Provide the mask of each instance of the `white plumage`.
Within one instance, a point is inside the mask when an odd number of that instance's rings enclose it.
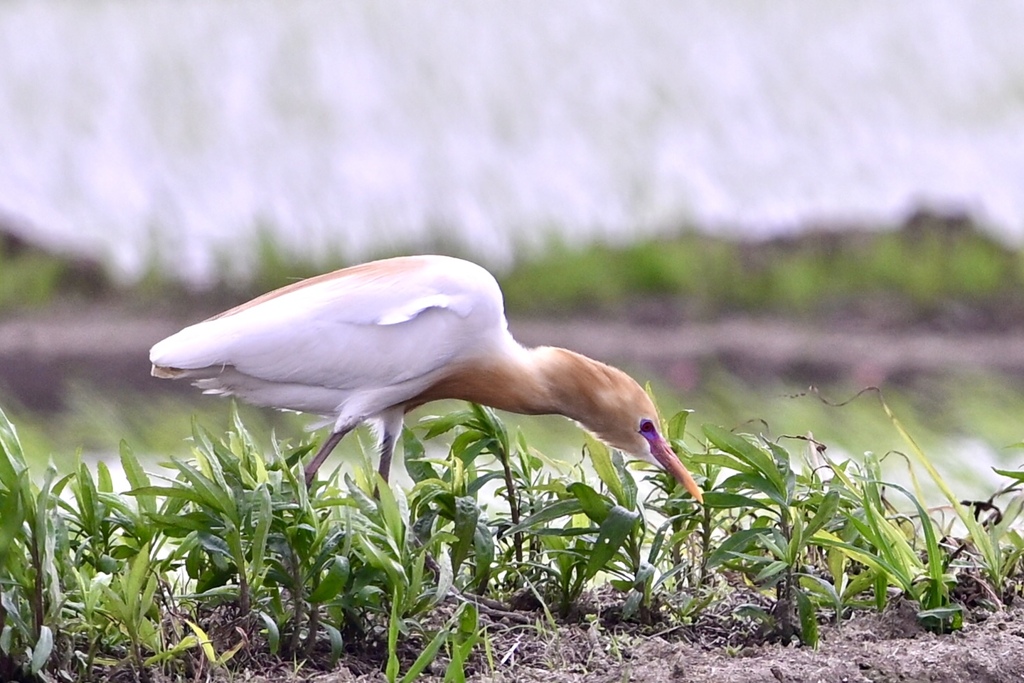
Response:
[[[200,380],[196,383],[211,393],[232,394],[258,405],[337,416],[337,428],[352,419],[366,419],[426,389],[434,375],[456,359],[482,353],[495,346],[513,344],[504,316],[500,288],[486,270],[463,260],[438,256],[391,259],[387,267],[351,269],[303,283],[302,287],[247,304],[187,328],[153,346],[149,357],[154,366],[182,371],[173,374]]]

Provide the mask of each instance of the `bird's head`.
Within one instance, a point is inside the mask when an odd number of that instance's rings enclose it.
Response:
[[[604,442],[637,458],[651,463],[668,472],[687,489],[697,501],[703,502],[702,493],[691,475],[672,450],[667,440],[660,432],[660,422],[656,408],[646,393],[630,378],[632,386],[629,391],[625,391],[617,411],[618,416],[612,426],[612,431],[597,434]]]
[[[625,373],[615,368],[571,352],[559,351],[568,354],[562,361],[565,365],[574,366],[572,372],[561,375],[574,378],[561,387],[563,405],[571,406],[569,415],[605,443],[634,457],[651,463],[668,472],[684,486],[696,500],[703,502],[701,491],[692,477],[672,450],[667,440],[660,432],[660,421],[656,407],[644,389]]]

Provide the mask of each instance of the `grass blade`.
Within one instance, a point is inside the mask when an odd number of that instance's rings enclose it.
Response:
[[[630,511],[619,505],[615,505],[609,512],[607,518],[600,528],[595,546],[586,566],[585,575],[587,579],[593,578],[615,555],[641,519],[639,513]]]

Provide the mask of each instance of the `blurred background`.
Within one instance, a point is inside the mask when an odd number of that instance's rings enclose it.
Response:
[[[761,429],[774,436],[812,434],[838,455],[905,448],[873,394],[835,408],[867,386],[877,386],[933,457],[986,497],[996,484],[988,465],[1017,466],[1024,371],[1024,40],[1024,6],[1014,2],[649,2],[501,3],[154,1],[95,0],[42,3],[0,2],[0,402],[35,453],[67,463],[79,448],[91,458],[115,458],[120,438],[152,457],[185,453],[192,414],[212,430],[227,424],[227,403],[148,376],[147,348],[183,325],[298,277],[381,256],[435,251],[473,258],[494,270],[505,288],[512,329],[527,344],[562,344],[627,368],[654,385],[666,413],[690,407],[693,421]],[[561,420],[523,420],[530,438],[543,448],[578,448],[578,435]],[[304,438],[302,418],[241,409],[255,431]]]

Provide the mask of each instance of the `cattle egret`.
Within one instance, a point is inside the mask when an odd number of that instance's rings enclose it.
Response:
[[[559,414],[576,421],[608,445],[669,471],[695,498],[703,500],[699,488],[658,430],[658,414],[646,392],[624,372],[569,350],[554,347],[524,348],[511,337],[504,314],[502,293],[492,274],[476,264],[450,257],[425,255],[375,261],[296,282],[184,329],[151,348],[152,375],[161,378],[189,378],[207,393],[236,396],[255,405],[319,414],[334,424],[332,432],[306,468],[307,484],[337,443],[360,423],[371,422],[380,436],[380,473],[387,480],[393,451],[407,412],[430,401],[456,398],[522,414]]]

